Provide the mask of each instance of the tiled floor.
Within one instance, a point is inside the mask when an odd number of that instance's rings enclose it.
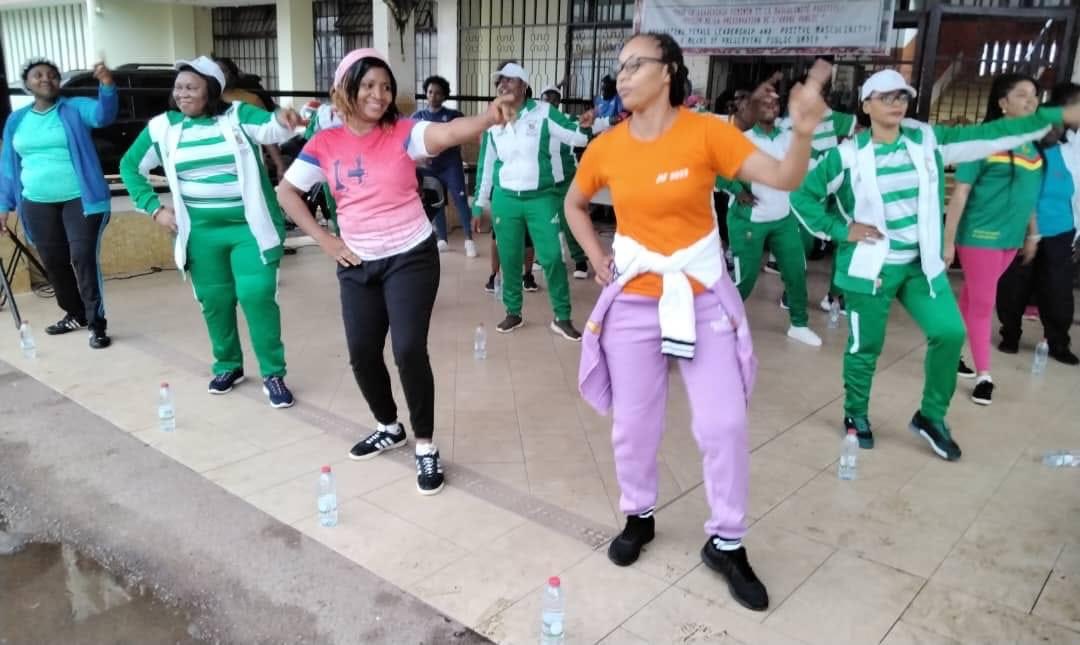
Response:
[[[841,408],[840,368],[845,331],[826,329],[824,312],[812,311],[810,324],[825,338],[825,346],[815,350],[786,340],[779,279],[763,275],[749,306],[761,369],[751,411],[750,558],[770,590],[771,611],[753,614],[732,602],[725,585],[699,562],[705,506],[699,453],[688,428],[689,408],[677,374],[672,382],[667,431],[661,451],[658,535],[635,566],[620,570],[606,560],[603,543],[619,529],[618,497],[607,420],[594,414],[575,393],[579,347],[549,333],[547,293],[526,294],[527,327],[509,336],[490,334],[487,361],[472,359],[472,330],[482,321],[491,330],[503,311],[482,289],[489,259],[464,259],[459,238],[445,256],[430,345],[437,386],[436,439],[448,464],[449,488],[435,498],[418,496],[409,451],[358,464],[345,459],[347,448],[374,423],[352,379],[344,350],[333,266],[313,247],[285,259],[280,295],[291,385],[301,403],[288,412],[269,409],[254,379],[226,398],[206,395],[209,343],[189,287],[174,271],[107,284],[114,348],[91,353],[82,333],[49,339],[39,330],[58,315],[51,301],[22,296],[24,313],[38,329],[39,359],[25,361],[10,330],[0,341],[0,356],[190,468],[501,643],[536,642],[539,618],[539,588],[549,575],[560,574],[568,591],[568,642],[618,644],[685,642],[746,643],[1080,643],[1080,469],[1048,470],[1037,461],[1042,450],[1080,447],[1080,371],[1052,363],[1042,379],[1029,375],[1030,347],[1016,357],[995,354],[995,404],[979,409],[966,398],[972,384],[961,380],[949,417],[965,455],[959,463],[942,463],[905,428],[920,393],[924,342],[906,314],[895,312],[879,367],[872,406],[879,447],[861,455],[857,482],[840,482],[835,475]],[[340,482],[341,525],[322,529],[314,516],[315,474],[323,463],[332,464]],[[156,383],[168,380],[176,391],[178,431],[168,436],[155,429]],[[572,285],[576,322],[582,326],[599,287],[580,280]],[[821,298],[826,266],[812,262],[811,302]],[[248,374],[258,372],[249,354]]]

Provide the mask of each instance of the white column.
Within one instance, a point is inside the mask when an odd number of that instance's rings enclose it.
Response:
[[[315,81],[313,31],[313,10],[311,0],[277,0],[276,11],[279,89],[287,91],[315,89]],[[297,97],[281,97],[279,102],[284,105],[302,105],[306,99]]]
[[[458,83],[458,60],[459,56],[458,45],[458,0],[438,0],[436,20],[437,38],[437,50],[436,73],[449,81],[452,94],[461,94],[461,89]]]
[[[399,32],[398,27],[390,10],[382,0],[373,0],[373,42],[374,48],[385,55],[393,71],[398,87],[397,103],[403,114],[411,114],[416,108],[414,89],[416,84],[415,63],[415,45],[414,30],[415,16],[411,17],[403,32]]]

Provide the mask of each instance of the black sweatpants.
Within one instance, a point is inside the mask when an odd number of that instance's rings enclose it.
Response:
[[[397,407],[393,398],[390,378],[383,356],[387,331],[391,333],[393,353],[405,395],[415,436],[419,439],[431,439],[434,427],[434,380],[427,347],[429,327],[440,279],[440,264],[435,235],[409,251],[384,259],[364,262],[356,266],[338,268],[343,319],[350,361],[356,381],[378,423],[389,424],[397,421]]]
[[[22,219],[47,272],[59,306],[65,313],[89,325],[92,330],[106,331],[106,321],[99,256],[100,241],[109,216],[105,214],[84,215],[80,198],[58,203],[42,203],[24,199],[21,203]]]
[[[997,313],[1002,326],[1001,330],[1002,340],[1010,344],[1018,343],[1022,332],[1021,326],[1024,310],[1031,302],[1034,294],[1047,341],[1051,350],[1068,349],[1070,344],[1069,329],[1073,322],[1074,304],[1072,285],[1072,247],[1075,231],[1071,230],[1061,234],[1043,238],[1039,241],[1037,254],[1030,265],[1023,265],[1019,254],[998,282],[996,303]]]

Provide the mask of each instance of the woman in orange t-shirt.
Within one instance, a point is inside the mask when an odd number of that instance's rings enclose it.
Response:
[[[705,490],[711,511],[702,557],[705,564],[722,574],[738,603],[761,611],[768,607],[767,591],[751,569],[743,545],[749,472],[747,409],[756,366],[742,302],[725,270],[711,196],[717,175],[794,191],[808,169],[812,134],[826,109],[819,88],[832,71],[827,63],[816,64],[806,85],[793,88],[789,104],[795,137],[786,157],[780,161],[758,150],[737,129],[715,117],[682,109],[688,73],[680,47],[669,35],[649,33],[630,38],[620,53],[616,87],[631,117],[594,141],[587,149],[565,203],[569,226],[591,259],[604,290],[587,324],[578,384],[585,399],[601,413],[613,410],[612,441],[626,527],[609,547],[608,558],[621,567],[633,563],[654,535],[654,509],[657,498],[657,454],[664,428],[669,356],[677,357],[692,408],[692,431],[703,454]],[[590,197],[604,187],[610,188],[618,223],[611,256],[604,251],[586,212]]]

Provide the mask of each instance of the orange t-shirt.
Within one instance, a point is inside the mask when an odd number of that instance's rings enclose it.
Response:
[[[633,239],[650,250],[666,255],[690,246],[712,231],[716,224],[713,202],[713,191],[717,176],[734,177],[747,157],[756,151],[756,147],[736,128],[713,115],[694,113],[682,107],[671,128],[654,141],[639,141],[631,135],[628,122],[621,123],[595,140],[587,147],[577,170],[575,181],[579,190],[589,198],[604,187],[609,187],[617,219],[617,232]],[[662,291],[662,278],[657,274],[645,274],[635,278],[626,285],[623,292],[659,297]],[[695,293],[703,292],[705,287],[692,280]]]

